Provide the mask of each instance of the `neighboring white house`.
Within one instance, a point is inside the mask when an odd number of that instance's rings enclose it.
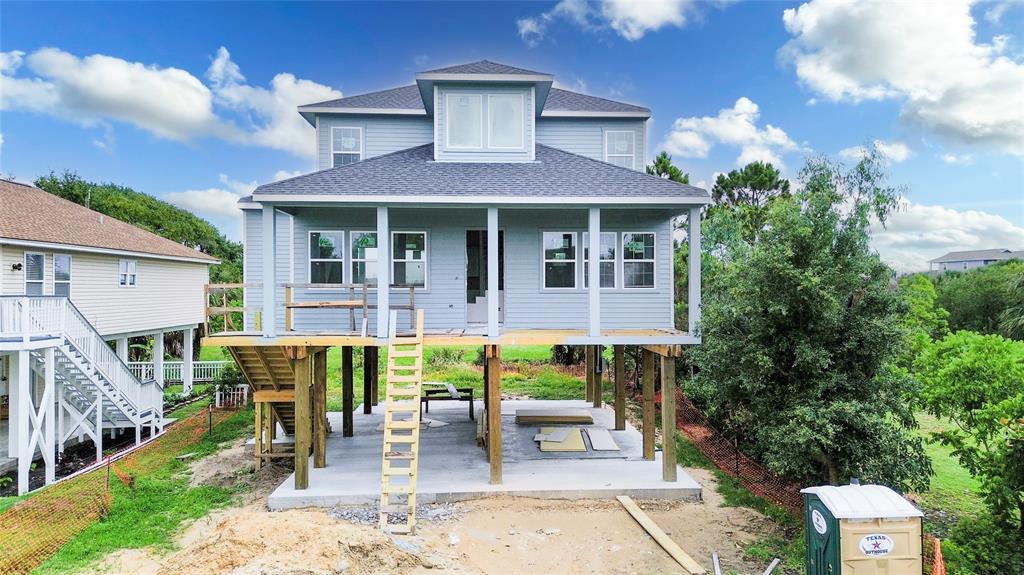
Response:
[[[984,266],[1010,259],[1024,259],[1024,251],[1014,252],[1008,249],[987,249],[985,250],[961,251],[950,252],[936,259],[930,260],[930,271],[961,271]]]
[[[53,480],[55,456],[68,441],[88,437],[95,441],[97,458],[101,457],[103,429],[135,428],[138,440],[145,425],[155,430],[162,429],[162,392],[164,380],[164,333],[184,331],[183,385],[188,391],[192,384],[192,345],[195,329],[205,321],[204,286],[215,258],[28,185],[0,180],[0,470],[18,460],[20,494],[28,489],[28,474],[32,460],[40,453],[45,463],[47,484]],[[128,364],[128,338],[142,336],[153,338],[153,370],[133,370]]]

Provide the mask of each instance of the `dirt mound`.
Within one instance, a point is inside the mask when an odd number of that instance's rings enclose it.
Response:
[[[205,573],[214,574],[253,575],[265,573],[367,575],[384,571],[397,574],[406,572],[421,563],[418,557],[396,548],[390,539],[379,531],[362,528],[337,521],[320,511],[297,510],[277,513],[250,511],[229,515],[219,522],[212,531],[212,535],[185,547],[167,558],[158,573],[164,575]]]

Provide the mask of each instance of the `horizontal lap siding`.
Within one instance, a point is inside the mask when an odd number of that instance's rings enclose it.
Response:
[[[364,159],[370,158],[433,142],[433,126],[430,118],[415,116],[350,116],[331,114],[319,114],[318,119],[318,169],[332,168],[331,145],[331,126],[362,127],[364,141],[363,145]]]
[[[646,163],[646,121],[637,119],[587,118],[543,118],[537,119],[537,143],[549,146],[594,159],[604,161],[604,133],[608,130],[634,130],[636,139],[635,144],[636,159],[635,164],[636,170],[643,170]]]
[[[244,237],[245,283],[263,284],[263,249],[262,210],[245,210]],[[289,245],[292,222],[288,213],[276,212],[277,239],[276,244],[275,271],[277,288],[275,297],[279,302],[284,300],[284,288],[279,285],[291,281],[290,266],[292,255]],[[245,289],[245,307],[260,309],[262,305],[262,288]],[[245,313],[245,325],[248,330],[255,330],[255,312]],[[283,312],[278,311],[277,318],[278,329],[284,329]]]

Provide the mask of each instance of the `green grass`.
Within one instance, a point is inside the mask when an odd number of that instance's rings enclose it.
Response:
[[[203,346],[200,350],[200,361],[218,361],[229,360],[231,356],[227,353],[226,349],[220,346]]]
[[[929,490],[918,495],[919,502],[926,512],[925,526],[931,530],[943,533],[960,518],[976,516],[986,510],[979,491],[980,484],[959,462],[950,449],[938,443],[930,441],[932,432],[941,431],[949,427],[949,423],[924,413],[918,413],[917,419],[920,426],[919,433],[926,439],[925,450],[931,460],[934,472]]]
[[[134,486],[130,488],[117,481],[111,481],[112,506],[110,513],[75,537],[35,572],[42,573],[64,573],[77,571],[116,550],[140,548],[150,546],[160,549],[173,549],[173,536],[183,522],[203,517],[212,510],[228,505],[236,493],[233,489],[211,486],[192,487],[184,473],[189,465],[185,462],[174,459],[153,473],[137,477]],[[217,452],[225,443],[252,433],[253,414],[250,409],[235,414],[215,428],[213,434],[204,436],[196,443],[182,448],[201,457]]]

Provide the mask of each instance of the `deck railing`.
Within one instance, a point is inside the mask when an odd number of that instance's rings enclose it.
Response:
[[[193,382],[211,382],[216,379],[230,362],[226,361],[197,361],[192,363]],[[164,361],[164,383],[179,383],[183,381],[184,361]],[[154,365],[152,362],[129,362],[128,364],[133,374],[140,379],[155,379]]]

